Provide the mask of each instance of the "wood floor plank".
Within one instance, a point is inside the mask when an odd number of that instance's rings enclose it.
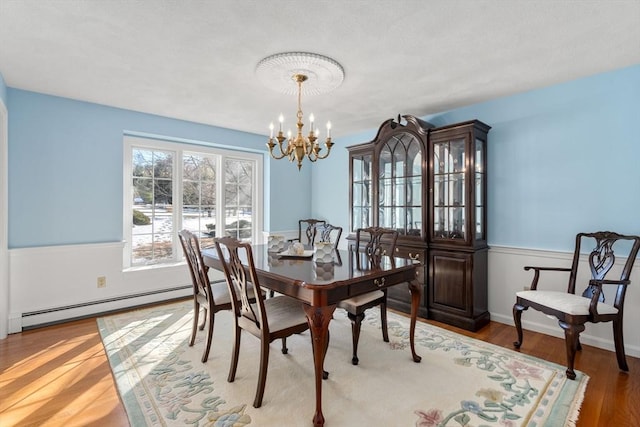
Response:
[[[10,335],[6,340],[0,340],[0,427],[16,426],[23,427],[128,426],[128,419],[119,398],[100,338],[95,319],[87,319]],[[613,352],[584,345],[576,360],[576,368],[590,376],[577,427],[616,426],[638,425],[640,418],[640,359],[627,356],[630,373],[620,372]],[[526,330],[521,352],[560,364],[565,365],[564,340]],[[474,333],[437,322],[425,322],[507,348],[512,349],[516,334],[514,327],[493,321],[480,331]]]

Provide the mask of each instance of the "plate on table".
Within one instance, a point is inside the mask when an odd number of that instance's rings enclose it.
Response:
[[[299,254],[293,254],[288,251],[289,250],[285,250],[277,254],[281,257],[301,258],[305,258],[312,257],[314,253],[314,250],[304,250],[303,254],[297,255]]]

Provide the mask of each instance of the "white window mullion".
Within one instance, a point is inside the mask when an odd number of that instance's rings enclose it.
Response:
[[[172,239],[173,243],[173,258],[177,261],[181,260],[183,257],[181,245],[178,237],[178,233],[182,228],[183,196],[183,151],[179,149],[175,151],[175,157],[173,172],[174,180],[172,186],[173,209],[172,213],[173,223],[173,235]]]
[[[224,167],[226,156],[220,155],[216,157],[216,224],[220,224],[216,228],[216,237],[220,237],[225,236],[226,222],[225,186],[225,181],[226,179]]]

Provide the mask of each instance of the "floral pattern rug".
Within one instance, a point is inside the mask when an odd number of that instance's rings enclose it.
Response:
[[[500,426],[571,426],[575,424],[588,379],[586,375],[578,371],[576,380],[566,380],[564,367],[419,322],[416,328],[417,353],[423,357],[421,363],[413,363],[409,347],[408,318],[389,312],[389,343],[383,342],[379,322],[379,309],[368,310],[361,332],[357,367],[351,364],[351,325],[344,312],[337,310],[330,325],[331,342],[324,365],[331,375],[323,384],[323,410],[327,427],[350,426],[413,426],[420,427],[443,426],[467,427]],[[204,343],[204,331],[199,332],[194,347],[188,347],[193,307],[188,301],[98,318],[98,325],[118,389],[132,426],[206,426],[221,427],[266,426],[310,426],[315,409],[315,394],[310,335],[308,331],[287,339],[289,354],[282,355],[279,342],[272,343],[263,406],[256,409],[252,405],[256,389],[259,360],[259,341],[251,335],[243,333],[239,364],[235,382],[227,383],[232,347],[232,317],[228,311],[216,314],[212,349],[207,363],[200,362]]]

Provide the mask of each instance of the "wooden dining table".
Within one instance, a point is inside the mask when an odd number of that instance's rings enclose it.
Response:
[[[414,336],[421,289],[417,276],[420,270],[420,264],[414,260],[384,256],[374,266],[364,254],[349,250],[336,250],[333,254],[332,262],[317,262],[309,249],[302,257],[289,256],[285,253],[269,252],[267,245],[252,245],[255,268],[260,282],[260,286],[300,301],[306,313],[311,333],[315,375],[316,406],[313,422],[313,426],[323,426],[325,421],[322,411],[322,391],[325,351],[329,343],[329,325],[338,301],[364,294],[371,291],[403,284],[408,287],[411,293],[410,346],[413,362],[420,362],[421,358],[415,351]],[[203,251],[204,262],[208,267],[222,271],[222,265],[214,248]]]

